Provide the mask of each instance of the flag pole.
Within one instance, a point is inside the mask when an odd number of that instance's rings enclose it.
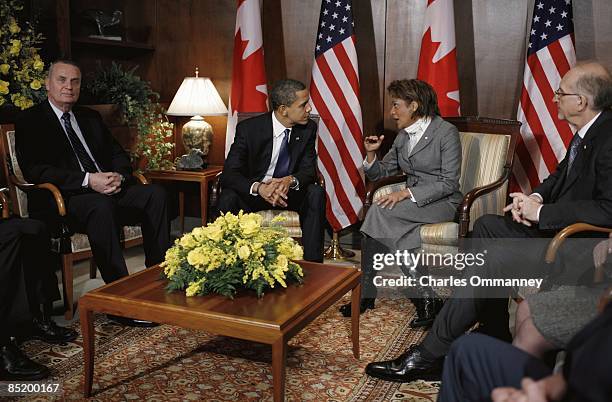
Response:
[[[334,231],[332,236],[332,240],[330,246],[325,250],[324,257],[328,259],[339,261],[345,260],[355,256],[355,253],[352,251],[343,249],[340,245],[338,233]]]

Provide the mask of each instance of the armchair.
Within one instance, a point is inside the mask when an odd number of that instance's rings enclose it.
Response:
[[[513,157],[520,125],[518,121],[476,117],[458,117],[445,119],[459,129],[462,148],[462,161],[460,181],[460,191],[465,195],[458,208],[456,221],[422,225],[420,231],[423,249],[429,252],[450,253],[457,252],[460,240],[466,237],[475,220],[481,216],[490,213],[502,215],[506,201],[507,183],[512,169]],[[366,191],[365,212],[371,206],[373,201],[386,194],[406,188],[405,175],[398,175],[367,183]]]
[[[13,125],[1,125],[0,130],[2,137],[0,144],[0,158],[8,184],[11,203],[15,214],[22,217],[28,217],[27,193],[35,191],[46,191],[50,192],[55,202],[59,218],[61,223],[59,233],[52,235],[53,250],[61,255],[63,295],[66,319],[72,319],[74,310],[73,303],[73,263],[84,260],[90,260],[90,278],[96,278],[96,269],[87,235],[79,233],[71,233],[65,220],[66,214],[65,202],[61,193],[57,187],[50,183],[33,184],[26,182],[18,163],[15,145],[15,133]],[[140,226],[124,226],[122,235],[124,248],[130,247],[142,244],[142,235]],[[133,173],[137,180],[144,184],[148,183],[145,177],[138,173]]]

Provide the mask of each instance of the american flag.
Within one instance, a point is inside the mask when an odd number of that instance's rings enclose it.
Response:
[[[553,101],[554,91],[558,89],[562,77],[576,62],[571,0],[536,0],[529,34],[527,53],[521,97],[516,119],[522,123],[513,172],[516,181],[513,190],[519,190],[527,194],[553,171],[562,159],[573,136],[573,132],[567,122],[559,120],[557,116],[557,108]]]
[[[365,191],[363,169],[364,152],[362,134],[362,119],[359,98],[359,88],[358,67],[355,43],[352,4],[351,0],[322,0],[310,89],[312,111],[320,116],[318,135],[318,168],[324,177],[328,201],[327,206],[327,218],[335,232],[358,221],[362,210]]]

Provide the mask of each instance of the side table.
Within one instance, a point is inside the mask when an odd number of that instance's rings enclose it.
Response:
[[[208,190],[208,183],[215,178],[217,174],[223,170],[222,166],[212,165],[205,169],[195,171],[177,170],[150,170],[144,173],[149,180],[155,180],[185,182],[199,182],[200,186],[200,204],[202,225],[207,224]],[[184,190],[179,191],[179,213],[181,234],[184,232]]]

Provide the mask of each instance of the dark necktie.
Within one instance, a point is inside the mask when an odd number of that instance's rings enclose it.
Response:
[[[580,145],[582,141],[582,138],[576,133],[572,139],[569,149],[568,154],[568,165],[567,170],[568,174],[577,155],[579,148]]]
[[[86,172],[93,173],[98,172],[94,162],[89,155],[80,139],[78,137],[71,124],[70,119],[70,113],[64,113],[61,118],[63,122],[65,130],[68,135],[69,140],[75,153],[83,168]]]
[[[285,177],[289,175],[290,155],[288,143],[289,143],[289,137],[290,129],[286,129],[284,132],[284,136],[281,145],[278,158],[275,169],[273,175],[274,178],[280,178]]]

